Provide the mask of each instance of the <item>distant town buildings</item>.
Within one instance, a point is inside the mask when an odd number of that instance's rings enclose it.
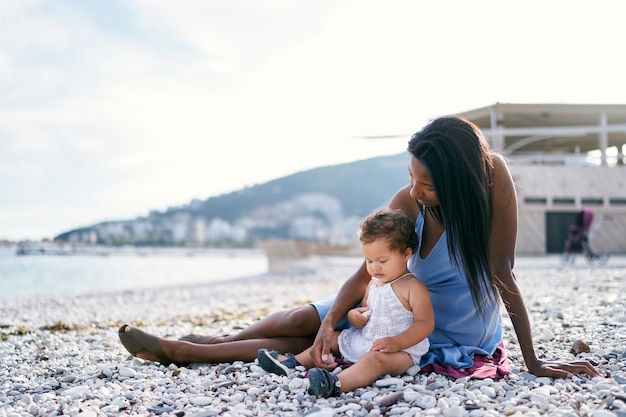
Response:
[[[270,207],[259,207],[254,209],[246,216],[230,222],[218,217],[206,217],[191,204],[187,209],[168,214],[153,212],[146,217],[129,220],[106,222],[64,234],[62,240],[75,245],[162,245],[185,246],[238,246],[245,247],[256,246],[259,240],[283,238],[290,239],[305,240],[327,245],[354,245],[358,242],[356,232],[361,219],[344,216],[340,201],[330,195],[321,193],[309,193],[300,195]]]

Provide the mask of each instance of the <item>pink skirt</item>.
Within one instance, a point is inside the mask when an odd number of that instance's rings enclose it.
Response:
[[[439,374],[455,378],[462,378],[467,377],[477,379],[484,379],[488,378],[495,379],[499,379],[511,373],[509,367],[509,363],[504,345],[501,341],[492,356],[475,355],[473,365],[467,369],[455,369],[448,365],[430,364],[421,369],[420,373],[425,374],[433,372]]]

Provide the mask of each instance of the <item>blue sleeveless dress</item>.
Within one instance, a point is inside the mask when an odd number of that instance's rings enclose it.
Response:
[[[416,222],[416,230],[420,240],[420,247],[410,259],[408,265],[411,272],[426,285],[429,291],[434,311],[435,329],[429,337],[430,345],[429,351],[422,358],[420,364],[422,368],[429,364],[447,365],[457,369],[466,369],[472,367],[475,354],[489,356],[493,354],[502,340],[502,331],[499,302],[490,298],[482,314],[477,311],[474,305],[464,272],[455,267],[448,251],[445,231],[426,258],[420,258],[421,238],[425,220],[421,212]]]

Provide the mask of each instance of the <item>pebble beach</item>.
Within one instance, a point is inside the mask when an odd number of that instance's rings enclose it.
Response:
[[[254,362],[195,364],[186,367],[166,366],[130,357],[119,341],[116,331],[125,323],[164,337],[177,338],[187,334],[230,334],[271,313],[332,295],[360,262],[360,258],[311,258],[284,272],[211,283],[85,295],[1,301],[0,306],[0,417],[35,416],[93,417],[127,415],[148,416],[362,416],[563,416],[626,417],[626,263],[603,267],[585,266],[562,267],[556,262],[525,262],[519,258],[515,271],[529,311],[537,354],[542,358],[568,360],[587,359],[605,376],[593,378],[578,374],[569,379],[538,378],[527,372],[509,319],[503,309],[504,339],[514,373],[500,380],[452,379],[435,374],[423,375],[413,368],[401,376],[383,376],[371,386],[328,399],[309,396],[303,370],[286,377],[266,373]]]

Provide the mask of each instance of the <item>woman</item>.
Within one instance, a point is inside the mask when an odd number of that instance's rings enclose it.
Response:
[[[410,183],[397,192],[389,207],[402,209],[415,221],[420,241],[419,249],[409,260],[409,269],[428,286],[435,312],[435,329],[429,338],[431,347],[420,363],[428,370],[454,375],[470,375],[475,377],[502,376],[508,372],[505,352],[502,344],[499,299],[504,303],[512,320],[526,365],[530,372],[538,376],[565,378],[577,372],[599,377],[598,371],[586,361],[562,362],[538,360],[533,347],[529,318],[513,272],[517,226],[517,202],[514,183],[503,158],[492,151],[478,128],[470,122],[457,117],[443,117],[433,121],[411,137],[408,148],[411,155],[409,167]],[[345,327],[345,316],[362,298],[370,278],[364,263],[344,284],[334,301],[317,303],[274,314],[233,336],[209,339],[191,335],[186,340],[202,343],[212,343],[207,345],[160,339],[127,326],[120,327],[120,336],[130,352],[145,359],[182,362],[217,362],[238,360],[253,360],[259,348],[298,353],[306,347],[315,333],[312,354],[316,367],[331,369],[335,364],[327,365],[334,330]]]

